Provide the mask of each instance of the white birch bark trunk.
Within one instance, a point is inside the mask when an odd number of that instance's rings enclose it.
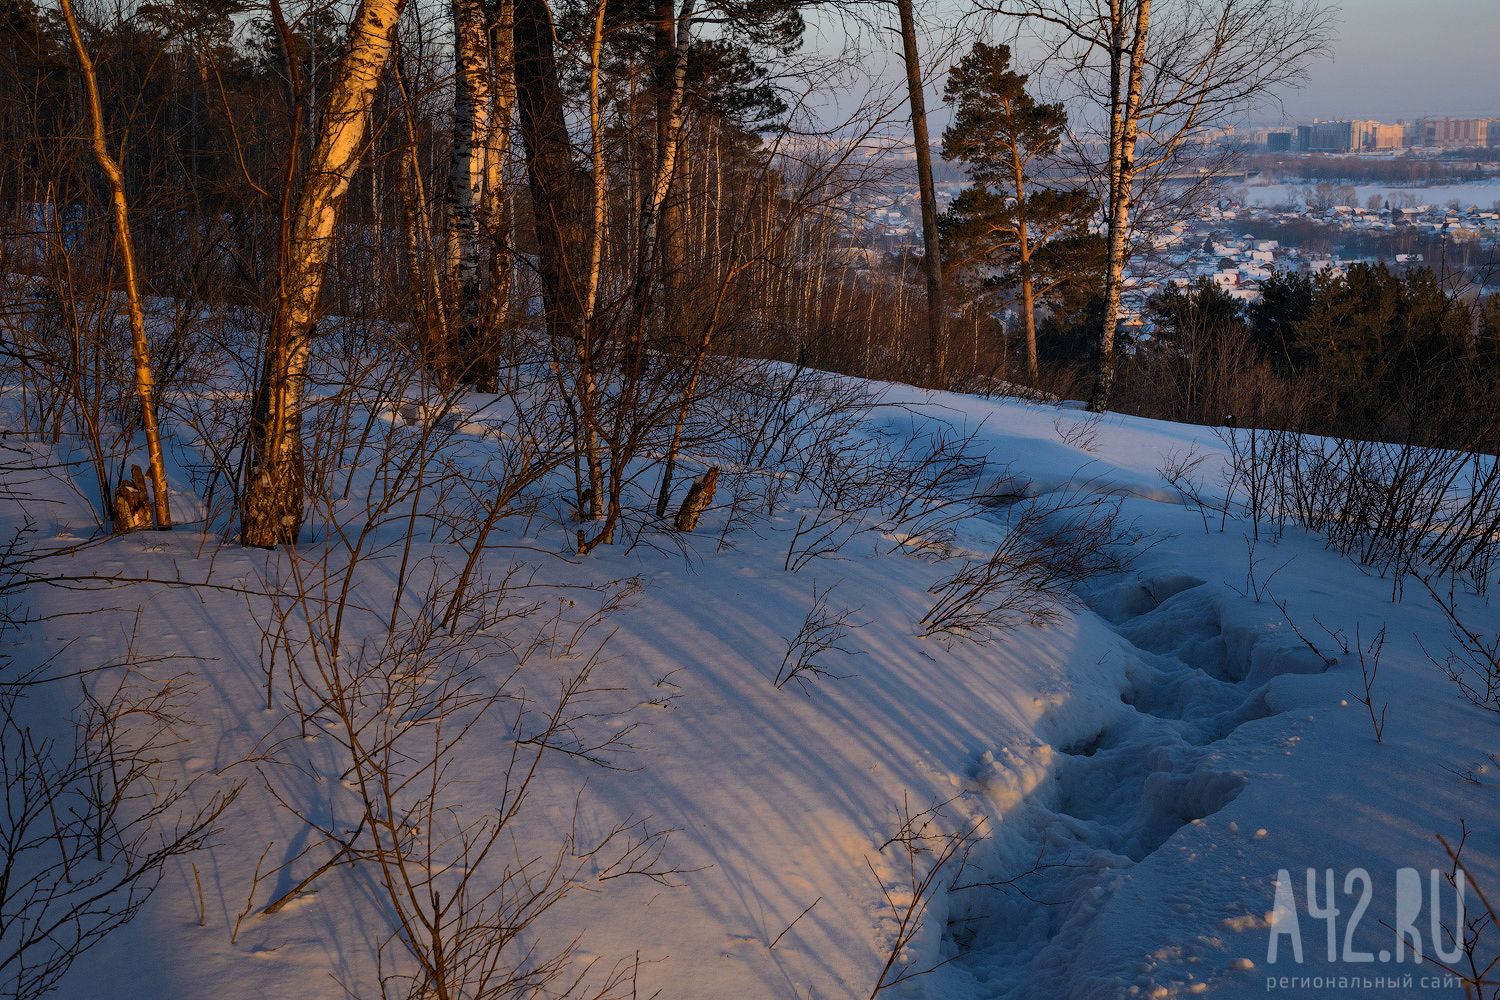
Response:
[[[488,20],[482,0],[451,0],[455,45],[454,105],[452,147],[445,200],[447,220],[447,268],[449,285],[457,308],[456,329],[450,332],[448,362],[439,376],[445,381],[469,381],[478,362],[475,348],[481,337],[480,324],[482,311],[480,206],[486,188],[492,96]]]
[[[269,338],[249,441],[250,452],[242,513],[242,543],[267,548],[296,542],[305,515],[301,426],[312,329],[341,210],[366,137],[372,102],[389,56],[404,0],[360,0],[350,31],[350,46],[337,65],[293,220]]]
[[[1151,0],[1137,0],[1130,50],[1125,53],[1123,28],[1125,0],[1112,0],[1112,16],[1118,26],[1111,47],[1112,72],[1108,244],[1104,313],[1097,341],[1095,368],[1095,383],[1088,405],[1090,412],[1102,412],[1109,407],[1115,375],[1115,335],[1119,316],[1128,248],[1133,187],[1136,174],[1136,149]]]
[[[605,218],[607,210],[607,193],[604,145],[601,110],[600,75],[607,7],[607,0],[597,0],[590,51],[589,106],[593,192],[593,228],[585,297],[584,320],[587,325],[593,325],[601,276]]]
[[[663,120],[659,125],[659,147],[651,184],[643,210],[638,265],[643,275],[649,274],[657,248],[663,213],[675,172],[685,111],[685,89],[692,21],[696,8],[696,0],[684,0],[681,9],[677,14],[670,93],[663,109]]]

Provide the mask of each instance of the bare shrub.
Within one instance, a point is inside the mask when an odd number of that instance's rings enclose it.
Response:
[[[1080,584],[1097,575],[1124,570],[1130,561],[1129,543],[1140,538],[1133,526],[1122,521],[1120,500],[1089,491],[1089,483],[1018,502],[1008,510],[1005,519],[1006,535],[987,558],[964,559],[958,568],[928,589],[936,600],[918,623],[919,636],[946,635],[984,642],[1021,625],[1043,625],[1055,621]]]
[[[1245,540],[1247,555],[1247,565],[1244,588],[1233,588],[1243,596],[1260,603],[1268,598],[1280,608],[1282,604],[1277,601],[1271,589],[1271,585],[1277,577],[1295,561],[1295,556],[1289,557],[1268,573],[1262,569],[1268,558],[1258,553],[1258,543],[1254,538],[1246,536]]]
[[[959,508],[972,499],[974,482],[985,461],[973,448],[974,434],[915,422],[905,428],[871,422],[882,406],[878,393],[870,385],[800,366],[740,362],[737,377],[723,384],[712,405],[724,428],[723,438],[710,453],[730,488],[730,525],[746,525],[752,509],[771,516],[797,501],[803,508],[784,560],[785,569],[797,571],[819,557],[836,555],[853,539],[871,533],[893,535],[898,547],[921,548],[935,542],[960,515]]]
[[[787,494],[799,492],[847,441],[879,402],[875,392],[863,384],[802,366],[741,362],[739,377],[725,383],[713,404],[721,417],[724,434],[721,453],[725,467],[759,471],[760,494],[766,514],[776,514]]]
[[[422,595],[433,614],[401,622],[397,630],[338,655],[329,644],[330,618],[317,614],[314,638],[305,647],[314,666],[300,677],[303,703],[324,729],[332,723],[352,797],[347,812],[325,822],[282,796],[283,803],[317,831],[332,860],[369,869],[394,922],[393,952],[381,950],[380,990],[385,997],[467,997],[523,995],[560,987],[563,994],[584,995],[582,983],[567,984],[576,954],[570,942],[547,949],[525,939],[529,928],[579,882],[586,857],[603,849],[581,847],[568,836],[547,849],[518,840],[517,824],[547,754],[554,751],[609,766],[625,746],[628,728],[595,738],[584,729],[601,717],[587,705],[599,694],[593,680],[597,656],[562,681],[562,690],[547,706],[514,689],[517,666],[494,683],[478,668],[503,653],[486,634],[511,624],[516,613],[506,593],[477,587],[452,629],[437,620],[449,596],[435,590]],[[499,796],[491,806],[465,808],[471,794],[452,787],[450,775],[479,733],[488,747],[501,740]],[[621,982],[616,967],[594,989],[606,994]]]
[[[1277,607],[1293,633],[1304,646],[1327,667],[1333,667],[1338,663],[1337,658],[1320,648],[1298,624],[1291,614],[1288,601],[1276,599],[1267,586],[1263,592],[1270,598],[1273,605]]]
[[[1422,958],[1457,978],[1464,988],[1466,1000],[1491,1000],[1500,993],[1500,952],[1490,935],[1500,927],[1500,913],[1481,884],[1474,877],[1463,857],[1471,830],[1460,820],[1460,835],[1456,846],[1443,836],[1438,837],[1450,861],[1450,869],[1444,875],[1448,884],[1464,902],[1461,922],[1443,922],[1441,926],[1450,952],[1456,951],[1460,956],[1457,962],[1450,963],[1425,953]],[[1475,898],[1479,905],[1472,905]]]
[[[1208,457],[1191,444],[1187,449],[1173,451],[1165,455],[1156,471],[1166,484],[1177,493],[1186,509],[1198,512],[1202,520],[1205,532],[1209,531],[1209,515],[1211,511],[1221,515],[1221,527],[1228,517],[1227,504],[1205,495],[1205,488],[1202,478],[1202,467]]]
[[[8,996],[31,1000],[55,990],[76,959],[113,932],[133,920],[154,892],[170,863],[208,847],[221,818],[238,793],[238,786],[213,793],[200,807],[192,804],[193,785],[166,778],[164,765],[186,726],[191,687],[184,674],[155,680],[131,648],[120,663],[86,672],[81,708],[72,723],[72,746],[31,723],[30,692],[60,682],[37,669],[19,675],[11,658],[0,656],[0,782],[4,798],[0,816],[0,851],[5,859],[4,891],[0,895],[0,982]],[[13,608],[7,608],[0,629],[9,632],[16,622]]]
[[[928,912],[948,873],[958,877],[983,827],[984,819],[954,821],[944,812],[952,799],[914,813],[908,797],[903,796],[898,830],[878,849],[882,854],[891,848],[896,856],[896,879],[883,879],[868,857],[865,862],[880,887],[893,928],[884,964],[869,996],[873,1000],[883,991],[932,972],[954,959],[943,960],[926,967],[916,967],[907,951],[923,929]]]
[[[1459,614],[1455,600],[1439,593],[1428,579],[1419,578],[1448,623],[1450,644],[1442,655],[1423,649],[1429,660],[1455,684],[1464,698],[1472,704],[1489,712],[1500,713],[1500,634],[1486,635],[1465,623]]]
[[[1091,413],[1080,419],[1065,419],[1060,416],[1053,419],[1054,430],[1063,443],[1092,454],[1096,445],[1100,426],[1104,415],[1100,413]]]
[[[49,440],[65,460],[76,461],[91,481],[84,496],[100,527],[107,523],[115,485],[125,471],[141,412],[133,387],[129,340],[109,287],[108,264],[112,250],[105,225],[97,238],[77,239],[62,214],[52,210],[45,215],[45,271],[20,289],[21,299],[1,314],[6,344],[0,356],[6,381],[21,387],[19,415],[23,431]]]
[[[1087,392],[1088,374],[1076,365],[1043,363],[1039,367],[1036,377],[1021,381],[1022,374],[997,371],[978,372],[967,377],[957,377],[952,390],[993,398],[1003,398],[1044,405],[1057,405],[1066,400],[1080,399]]]
[[[822,460],[807,478],[813,510],[799,517],[783,566],[795,573],[816,558],[838,554],[851,540],[870,532],[889,538],[893,551],[919,552],[942,549],[949,542],[954,525],[994,499],[980,493],[980,475],[985,466],[984,456],[973,451],[974,433],[965,434],[942,428],[913,427],[901,432],[883,432],[824,450]]]
[[[557,674],[555,692],[527,691],[520,683],[521,668],[538,652],[565,658],[618,602],[602,593],[598,614],[576,609],[581,588],[555,603],[556,613],[514,566],[493,579],[480,568],[453,569],[436,559],[398,569],[408,591],[391,593],[378,537],[335,531],[317,556],[289,553],[279,585],[283,607],[271,615],[262,650],[281,651],[283,669],[267,666],[297,729],[331,740],[344,791],[330,806],[324,791],[307,800],[294,775],[318,770],[319,754],[267,778],[275,799],[313,832],[309,847],[286,863],[295,885],[263,909],[262,920],[333,871],[353,867],[369,873],[393,931],[376,956],[379,993],[387,997],[611,996],[634,974],[628,963],[599,968],[579,957],[573,941],[542,944],[531,937],[534,923],[598,868],[598,879],[638,874],[667,884],[675,869],[660,860],[668,831],[636,833],[628,825],[587,846],[568,833],[545,845],[521,834],[520,822],[549,757],[559,754],[607,768],[618,768],[632,729],[606,708],[610,690],[597,681],[602,649]],[[489,802],[474,797],[471,775],[459,787],[455,772],[472,765],[478,745],[498,755]]]
[[[1226,497],[1250,521],[1257,538],[1263,524],[1281,532],[1291,522],[1323,535],[1332,549],[1391,578],[1398,596],[1405,578],[1412,575],[1452,576],[1482,595],[1494,578],[1500,542],[1500,463],[1484,451],[1427,447],[1409,439],[1398,442],[1352,438],[1321,438],[1281,429],[1220,430],[1229,457]]]
[[[1381,655],[1386,637],[1386,629],[1383,625],[1367,646],[1362,642],[1357,627],[1355,638],[1363,684],[1363,695],[1357,694],[1353,691],[1349,692],[1350,696],[1366,707],[1368,712],[1377,743],[1383,742],[1383,734],[1388,703],[1382,703],[1378,715],[1375,708],[1373,690],[1377,681]]]
[[[822,659],[827,653],[851,654],[843,643],[852,630],[861,625],[853,619],[858,609],[835,610],[828,602],[832,587],[819,591],[814,584],[812,606],[797,632],[787,640],[787,648],[777,669],[773,685],[779,689],[794,681],[805,693],[810,692],[812,682],[825,677],[836,677]]]

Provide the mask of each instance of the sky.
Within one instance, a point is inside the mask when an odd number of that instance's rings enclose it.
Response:
[[[1314,119],[1339,120],[1371,118],[1390,122],[1431,116],[1500,117],[1500,0],[1324,0],[1336,15],[1335,36],[1330,54],[1309,65],[1307,81],[1300,89],[1283,89],[1279,104],[1272,101],[1246,115],[1246,124],[1285,125]],[[902,67],[888,37],[865,52],[864,65],[874,72],[879,89],[900,84]],[[933,16],[933,25],[945,25],[933,37],[940,37],[959,12],[972,10],[973,0],[917,0],[919,12]],[[929,83],[927,101],[935,137],[947,123],[948,114],[941,97],[942,72],[935,72]],[[819,116],[833,121],[860,99],[858,94],[840,92],[827,100],[834,109]],[[826,36],[814,27],[811,48],[836,51],[843,36],[836,29]]]
[[[1287,120],[1366,118],[1393,120],[1427,115],[1500,116],[1500,0],[1340,0],[1338,34],[1332,57],[1313,65],[1305,88],[1283,95]]]

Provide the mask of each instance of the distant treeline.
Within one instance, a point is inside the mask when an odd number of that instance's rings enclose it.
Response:
[[[1187,288],[1171,288],[1152,297],[1147,308],[1155,331],[1127,357],[1134,408],[1145,415],[1212,423],[1234,413],[1247,423],[1321,433],[1456,447],[1493,453],[1500,445],[1495,374],[1500,363],[1500,295],[1479,295],[1476,287],[1437,267],[1398,270],[1381,263],[1361,263],[1312,275],[1279,272],[1263,283],[1261,299],[1247,306],[1207,278]]]
[[[1407,155],[1390,158],[1359,156],[1289,156],[1285,154],[1255,154],[1247,158],[1247,168],[1261,172],[1279,182],[1322,181],[1408,185],[1451,183],[1490,179],[1497,176],[1496,164],[1500,164],[1500,149],[1487,150],[1468,150],[1436,158]]]

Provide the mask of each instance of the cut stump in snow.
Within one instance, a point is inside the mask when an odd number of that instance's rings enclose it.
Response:
[[[675,529],[682,532],[691,532],[695,530],[703,513],[713,501],[715,495],[718,472],[717,467],[710,467],[703,475],[694,479],[675,518]]]
[[[115,533],[123,533],[152,527],[154,523],[150,498],[143,472],[139,465],[132,465],[130,478],[120,482],[113,499],[113,517]]]

